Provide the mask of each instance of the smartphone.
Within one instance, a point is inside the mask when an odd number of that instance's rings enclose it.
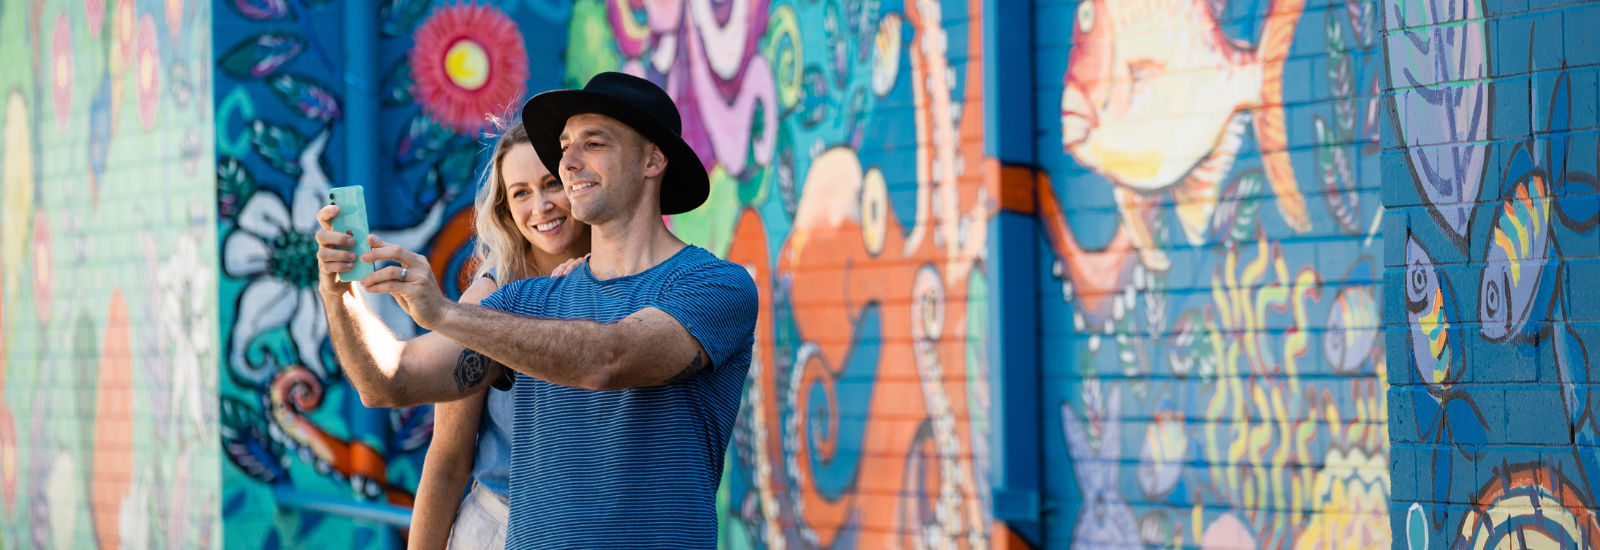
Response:
[[[359,256],[372,249],[368,241],[369,229],[363,186],[347,186],[330,189],[329,203],[339,207],[339,214],[330,222],[333,231],[346,233],[354,237],[355,244],[354,248],[336,247],[343,250],[350,250],[356,253],[358,259],[350,271],[338,274],[340,282],[352,282],[362,278],[374,271],[373,263],[359,261]]]

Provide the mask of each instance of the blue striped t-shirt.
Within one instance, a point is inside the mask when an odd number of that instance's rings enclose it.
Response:
[[[614,323],[644,308],[654,307],[676,318],[710,355],[712,365],[682,382],[623,391],[592,391],[557,385],[518,374],[515,382],[507,549],[602,548],[714,548],[718,536],[714,500],[750,360],[759,299],[751,276],[744,267],[721,260],[699,247],[688,246],[667,260],[636,275],[597,281],[585,264],[566,277],[528,279],[506,286],[481,302],[484,307],[529,316]]]

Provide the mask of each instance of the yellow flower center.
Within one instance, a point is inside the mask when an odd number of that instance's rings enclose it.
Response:
[[[447,51],[445,55],[445,70],[447,75],[453,83],[467,90],[477,90],[485,85],[489,77],[489,60],[486,50],[478,43],[469,39],[462,39],[454,43]]]

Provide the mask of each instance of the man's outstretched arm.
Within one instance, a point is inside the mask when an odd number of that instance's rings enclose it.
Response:
[[[708,366],[711,361],[699,342],[672,316],[658,309],[646,308],[612,324],[603,324],[591,321],[542,319],[516,315],[474,305],[460,304],[449,309],[432,330],[470,349],[479,350],[512,370],[556,384],[594,390],[614,390],[645,387],[674,382],[692,375]]]
[[[615,323],[605,324],[584,320],[554,320],[517,315],[474,305],[451,302],[439,291],[426,257],[373,238],[373,250],[362,259],[398,261],[401,265],[379,269],[360,282],[368,291],[390,293],[418,324],[469,349],[477,350],[512,370],[559,385],[598,390],[638,388],[678,381],[708,367],[748,342],[756,317],[756,293],[753,283],[745,273],[707,273],[702,277],[685,277],[654,307],[647,307]],[[454,383],[451,379],[435,375],[423,380],[414,376],[409,384],[439,387]],[[707,335],[715,335],[709,342],[699,340]]]

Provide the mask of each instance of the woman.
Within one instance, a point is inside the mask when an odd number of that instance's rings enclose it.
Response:
[[[511,393],[491,388],[464,399],[435,405],[434,437],[424,462],[411,524],[409,548],[415,550],[503,548],[508,514],[508,470],[510,458]],[[589,225],[573,219],[562,184],[539,160],[520,121],[505,131],[496,144],[490,169],[475,202],[478,268],[473,282],[460,300],[476,304],[503,284],[531,277],[563,275],[582,261],[590,248]],[[461,499],[469,481],[474,483],[470,494]]]

